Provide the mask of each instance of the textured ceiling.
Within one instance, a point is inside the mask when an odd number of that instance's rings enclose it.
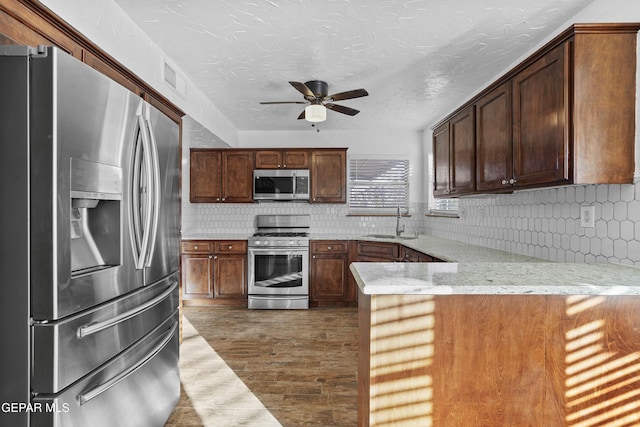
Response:
[[[593,0],[197,0],[115,0],[187,76],[218,107],[239,130],[303,130],[310,124],[296,119],[304,105],[260,105],[259,101],[303,101],[302,97],[287,81],[325,80],[329,85],[329,94],[365,87],[370,96],[337,103],[361,110],[360,114],[352,117],[329,111],[327,121],[320,124],[322,130],[365,129],[387,129],[420,130],[428,127],[483,86]]]

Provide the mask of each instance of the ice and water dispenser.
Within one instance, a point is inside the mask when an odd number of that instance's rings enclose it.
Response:
[[[71,247],[71,265],[72,275],[76,276],[115,266],[121,264],[121,235],[122,169],[115,166],[72,158],[71,163],[70,237]]]

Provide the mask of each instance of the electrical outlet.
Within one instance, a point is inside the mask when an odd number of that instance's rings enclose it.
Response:
[[[580,209],[580,223],[581,227],[586,228],[595,228],[595,218],[594,220],[595,212],[595,206],[582,206]]]

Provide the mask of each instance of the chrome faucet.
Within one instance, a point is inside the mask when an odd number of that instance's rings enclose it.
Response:
[[[401,233],[405,231],[405,227],[404,225],[400,226],[400,220],[401,216],[400,211],[400,206],[397,207],[397,212],[396,231],[396,237],[400,237]]]

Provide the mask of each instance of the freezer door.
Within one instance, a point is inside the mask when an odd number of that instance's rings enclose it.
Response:
[[[123,214],[127,210],[131,143],[135,129],[135,110],[139,98],[107,77],[56,48],[49,48],[46,57],[31,58],[30,119],[30,237],[30,257],[32,301],[32,315],[37,320],[55,320],[115,298],[143,286],[143,276],[131,262],[131,246],[127,243],[131,225]]]
[[[153,283],[169,274],[178,271],[179,263],[180,190],[178,125],[148,103],[142,101],[137,110],[137,130],[133,158],[131,216],[133,224],[132,246],[134,251],[137,268],[143,269],[145,284]]]
[[[33,325],[33,360],[32,389],[37,393],[56,393],[90,372],[144,336],[175,311],[179,304],[178,283],[177,273],[151,286],[79,314],[59,321]]]
[[[180,388],[178,365],[179,349],[178,312],[175,313],[143,339],[96,371],[71,386],[58,395],[38,395],[32,399],[32,411],[31,427],[157,427],[165,424],[179,398]]]

